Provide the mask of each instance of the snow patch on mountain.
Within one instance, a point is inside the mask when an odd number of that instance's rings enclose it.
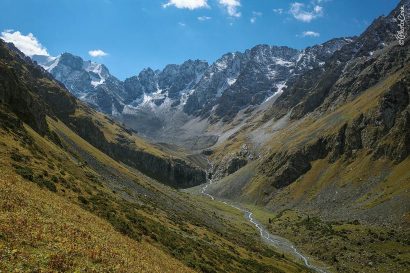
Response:
[[[94,88],[104,83],[109,75],[105,74],[103,70],[103,65],[94,62],[88,61],[86,62],[84,62],[83,67],[84,70],[88,72],[92,72],[90,74],[91,80],[91,84]]]
[[[294,66],[296,64],[293,62],[284,60],[281,58],[274,58],[274,60],[275,64],[288,67]]]
[[[233,85],[236,81],[238,79],[234,78],[229,78],[228,77],[227,82],[229,86]]]
[[[49,72],[51,72],[52,69],[57,66],[59,62],[60,56],[55,57],[51,56],[39,55],[35,55],[31,57],[33,61],[35,61],[42,67]]]
[[[286,82],[279,82],[281,83],[277,83],[275,87],[276,87],[276,91],[270,96],[267,98],[266,98],[264,102],[270,101],[272,99],[278,97],[283,93],[283,89],[287,87]]]

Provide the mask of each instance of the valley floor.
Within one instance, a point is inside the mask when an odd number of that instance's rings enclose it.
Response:
[[[410,236],[409,230],[403,227],[393,226],[389,226],[371,225],[357,221],[326,221],[317,217],[308,215],[302,212],[295,210],[286,210],[279,213],[273,213],[264,209],[253,206],[248,206],[254,213],[255,217],[261,222],[273,233],[290,239],[307,254],[312,257],[323,262],[331,267],[331,271],[338,272],[408,272],[410,265],[410,244],[409,240]]]
[[[392,226],[372,225],[355,221],[327,221],[313,215],[309,215],[301,211],[289,209],[276,213],[259,206],[217,199],[203,190],[204,185],[187,190],[193,194],[202,194],[209,198],[209,203],[216,203],[218,208],[223,209],[224,206],[233,207],[239,210],[248,221],[254,224],[254,228],[260,232],[261,241],[274,246],[280,252],[296,260],[303,262],[315,272],[407,272],[410,267],[410,233],[408,229],[402,226]]]

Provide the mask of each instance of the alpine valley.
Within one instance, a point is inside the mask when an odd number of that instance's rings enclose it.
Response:
[[[360,36],[337,38],[300,50],[284,46],[258,45],[243,52],[228,52],[212,63],[200,60],[188,60],[180,64],[168,64],[163,70],[144,69],[136,75],[122,81],[111,74],[106,66],[68,53],[53,57],[42,55],[25,56],[14,44],[0,41],[0,272],[340,272],[408,272],[410,265],[410,47],[408,27],[402,46],[397,39],[398,15],[404,5],[405,18],[410,18],[410,0],[402,0],[390,14],[376,18]]]

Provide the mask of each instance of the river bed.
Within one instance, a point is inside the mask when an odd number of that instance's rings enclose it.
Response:
[[[214,201],[218,201],[239,210],[243,212],[246,220],[256,227],[260,234],[262,240],[267,244],[273,246],[279,250],[292,256],[296,259],[302,261],[305,266],[319,273],[327,273],[329,272],[312,264],[309,257],[308,257],[303,254],[295,247],[293,243],[286,239],[277,235],[272,234],[261,224],[253,217],[253,213],[248,210],[243,208],[236,204],[222,200],[218,200],[212,195],[207,192],[208,187],[213,183],[210,181],[201,188],[201,193],[209,198]]]

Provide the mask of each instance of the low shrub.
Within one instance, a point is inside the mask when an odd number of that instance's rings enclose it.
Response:
[[[13,165],[17,174],[18,174],[25,179],[32,181],[33,181],[33,177],[34,173],[32,169],[28,167],[25,167],[17,165]]]

